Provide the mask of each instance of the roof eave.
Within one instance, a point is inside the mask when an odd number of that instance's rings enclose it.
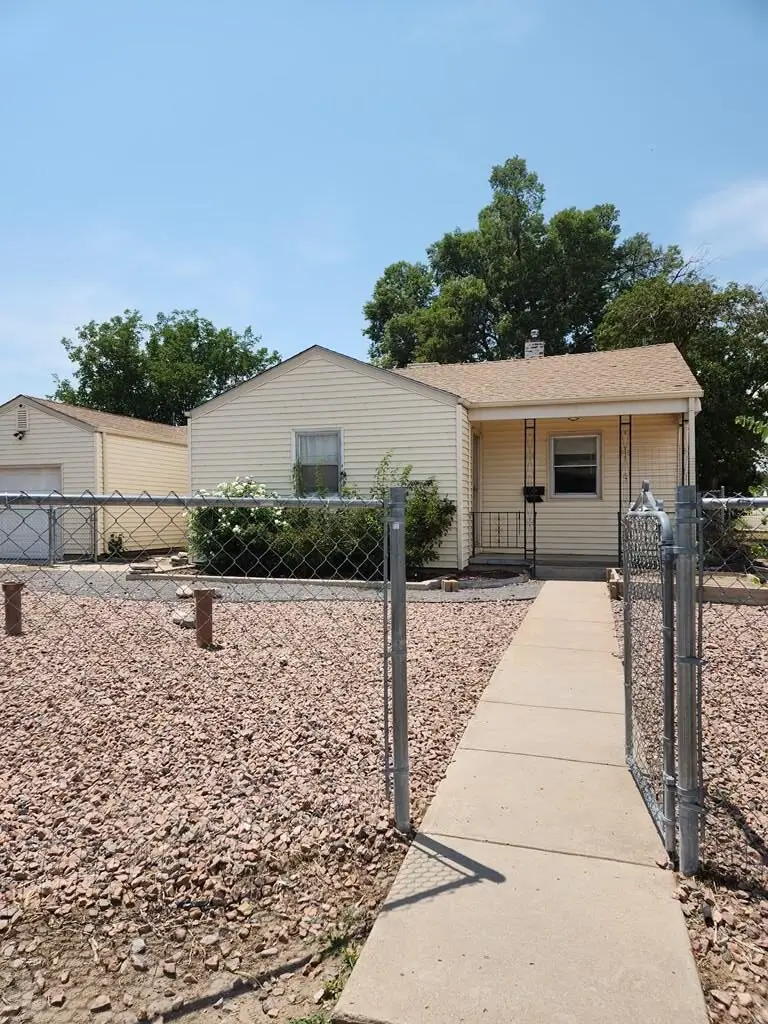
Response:
[[[152,443],[171,444],[181,447],[187,447],[188,441],[186,436],[177,438],[173,437],[163,437],[125,431],[109,427],[93,427],[95,431],[104,435],[121,437],[132,440],[136,440],[147,441]]]
[[[585,405],[598,404],[612,402],[622,402],[635,403],[661,401],[684,400],[691,398],[704,398],[704,392],[700,388],[695,390],[649,395],[609,395],[595,396],[588,398],[543,398],[521,401],[502,401],[480,402],[462,398],[462,402],[468,409],[513,408],[537,407],[544,405],[556,406]]]

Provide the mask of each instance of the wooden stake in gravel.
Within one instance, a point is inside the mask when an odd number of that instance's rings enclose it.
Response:
[[[10,636],[17,636],[22,634],[22,591],[24,584],[20,582],[7,582],[2,585],[4,599],[5,629],[6,634]]]
[[[205,648],[213,645],[213,589],[196,588],[194,592],[195,600],[195,615],[196,637],[198,646]]]

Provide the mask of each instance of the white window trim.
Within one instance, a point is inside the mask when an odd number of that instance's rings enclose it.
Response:
[[[339,426],[327,426],[329,427],[296,428],[292,429],[292,451],[291,476],[292,488],[294,484],[293,467],[297,464],[299,446],[298,437],[304,435],[337,433],[339,437],[339,478],[340,490],[333,497],[339,497],[344,483],[344,429]],[[311,491],[305,496],[309,497],[313,496]]]
[[[548,495],[550,499],[557,501],[589,501],[602,500],[602,434],[597,432],[572,431],[574,432],[559,432],[548,436],[548,453],[549,457],[548,476]],[[596,493],[568,493],[556,492],[555,485],[554,444],[558,439],[593,438],[597,441],[596,450],[597,457],[596,472]]]

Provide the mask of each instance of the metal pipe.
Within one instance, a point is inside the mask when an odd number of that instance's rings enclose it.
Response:
[[[382,603],[383,619],[383,709],[384,743],[384,766],[385,798],[389,802],[391,794],[390,722],[390,676],[389,669],[391,653],[389,639],[389,602],[388,598],[389,580],[389,539],[390,521],[387,516],[383,520],[383,599]]]
[[[768,509],[768,497],[723,497],[705,496],[701,498],[701,504],[703,509],[722,509],[726,510],[733,509],[739,510],[744,509]]]
[[[662,625],[663,669],[663,837],[665,848],[672,861],[676,861],[676,782],[675,743],[675,670],[674,657],[675,633],[674,629],[675,603],[674,585],[675,579],[675,561],[674,536],[669,521],[665,515],[666,524],[662,524],[661,558],[662,562]]]
[[[51,507],[47,509],[48,523],[48,565],[52,566],[55,561],[55,509]]]
[[[279,508],[290,507],[336,509],[382,509],[384,501],[373,499],[312,498],[278,497],[271,498],[231,497],[208,495],[182,496],[176,495],[158,496],[142,495],[103,495],[83,494],[75,495],[18,493],[0,492],[0,506],[8,507],[21,505],[51,507],[59,506],[88,508],[133,506],[146,507],[210,508]]]
[[[392,690],[394,807],[396,828],[404,834],[411,830],[409,764],[407,670],[405,510],[406,487],[394,487],[390,489],[391,513],[390,566],[391,589],[392,651]]]
[[[696,576],[697,593],[696,594],[697,618],[696,622],[697,636],[696,650],[697,654],[696,676],[697,734],[699,738],[698,751],[698,783],[699,805],[702,811],[699,822],[700,847],[704,845],[705,839],[706,816],[704,811],[703,734],[702,705],[703,701],[703,664],[704,608],[703,595],[705,564],[705,534],[703,514],[700,496],[696,512],[699,525],[698,536],[698,566]]]
[[[625,756],[628,764],[634,755],[633,738],[633,705],[632,682],[632,618],[631,614],[632,604],[631,560],[625,557],[623,567],[623,625],[624,631],[623,640],[624,662],[625,716]]]
[[[678,784],[680,835],[680,872],[684,875],[692,875],[698,870],[700,851],[700,810],[698,776],[699,748],[696,674],[697,670],[696,615],[696,517],[697,503],[695,486],[687,485],[677,488],[677,565],[676,582],[677,632],[678,720]]]

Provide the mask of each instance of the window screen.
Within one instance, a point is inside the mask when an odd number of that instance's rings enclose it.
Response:
[[[340,489],[341,449],[340,433],[336,431],[330,432],[318,432],[296,433],[297,459],[300,471],[302,493],[307,494],[319,493],[338,494]]]
[[[597,436],[566,436],[552,439],[552,448],[553,491],[555,495],[598,495],[599,440]]]

